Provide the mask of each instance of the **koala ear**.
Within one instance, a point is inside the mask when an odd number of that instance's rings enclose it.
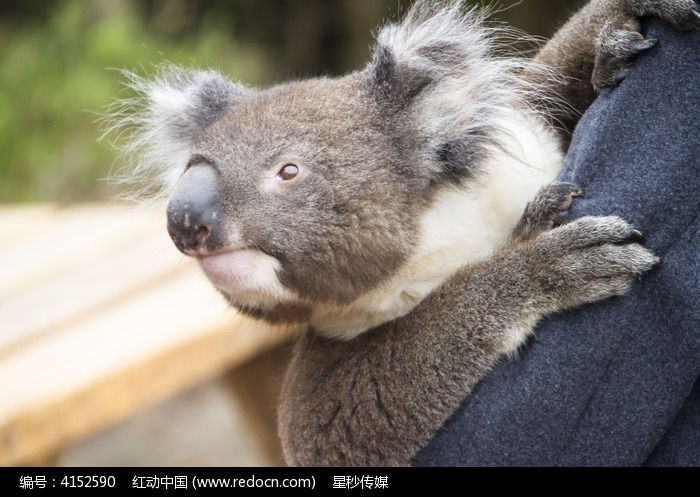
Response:
[[[222,116],[231,104],[234,95],[244,93],[245,89],[230,82],[216,71],[201,71],[197,70],[187,71],[176,67],[172,67],[162,72],[155,80],[146,83],[144,94],[147,100],[147,111],[154,127],[160,127],[163,132],[170,135],[172,139],[190,141],[200,132]],[[134,87],[139,90],[138,82]]]
[[[233,106],[254,91],[228,80],[218,72],[211,70],[188,70],[175,66],[166,66],[152,79],[144,78],[130,72],[125,72],[127,87],[137,96],[117,101],[109,110],[108,121],[110,125],[106,134],[117,129],[122,140],[118,145],[134,158],[135,165],[130,172],[119,179],[132,184],[142,183],[139,189],[146,192],[142,187],[144,183],[150,183],[158,189],[164,190],[171,186],[182,173],[187,164],[191,147],[197,136],[206,128],[219,119]]]
[[[467,9],[459,2],[447,2],[418,0],[399,25],[389,25],[380,30],[372,59],[368,69],[371,82],[379,95],[402,107],[412,102],[428,85],[464,73],[466,65],[483,55],[485,31],[481,25],[484,15],[475,9]]]
[[[386,111],[384,115],[399,122],[404,133],[411,129],[415,136],[412,141],[424,160],[420,164],[431,163],[439,181],[443,179],[458,181],[474,172],[474,168],[488,151],[509,142],[509,132],[503,125],[512,121],[508,116],[512,109],[523,106],[527,83],[521,80],[522,68],[531,64],[527,59],[514,56],[499,57],[503,42],[521,37],[499,25],[486,22],[489,12],[475,7],[466,7],[464,1],[430,0],[417,0],[399,25],[388,25],[379,31],[372,59],[366,70],[372,95]]]
[[[378,44],[375,49],[370,68],[370,75],[372,84],[378,96],[397,107],[403,107],[411,102],[416,95],[431,81],[430,74],[423,71],[419,68],[406,65],[405,62],[400,65],[394,52],[388,45]]]

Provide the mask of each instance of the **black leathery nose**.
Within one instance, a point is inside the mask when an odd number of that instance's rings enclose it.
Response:
[[[219,194],[219,179],[217,170],[209,164],[191,166],[178,181],[168,203],[167,212],[167,229],[174,243],[179,250],[185,253],[200,253],[214,249],[220,222],[218,214]]]

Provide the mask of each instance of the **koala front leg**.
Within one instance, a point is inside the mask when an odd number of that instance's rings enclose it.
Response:
[[[542,88],[543,94],[537,95],[535,104],[543,109],[565,134],[572,132],[580,116],[592,102],[598,89],[614,86],[620,77],[624,77],[630,61],[640,52],[653,47],[653,40],[647,42],[639,33],[637,18],[648,16],[656,16],[680,29],[700,29],[700,15],[697,4],[692,0],[592,0],[580,10],[547,42],[534,59],[537,64],[554,69],[556,74],[547,74],[537,69],[525,70],[524,76]],[[563,100],[564,105],[556,104]]]
[[[544,190],[529,207],[512,240],[486,261],[465,268],[408,314],[348,341],[329,340],[309,332],[297,345],[284,382],[279,413],[280,433],[288,462],[294,465],[371,466],[386,465],[409,465],[414,455],[446,421],[477,383],[504,354],[508,354],[522,344],[536,322],[547,314],[624,293],[635,279],[658,262],[654,255],[639,244],[639,232],[617,217],[587,217],[553,228],[559,212],[566,208],[578,190],[571,186],[556,184]]]

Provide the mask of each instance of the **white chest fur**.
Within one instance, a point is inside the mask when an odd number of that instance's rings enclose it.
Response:
[[[318,332],[329,337],[350,339],[369,329],[408,313],[431,292],[462,267],[486,257],[507,239],[528,203],[544,185],[555,179],[561,168],[563,156],[557,136],[535,117],[514,112],[502,125],[504,135],[502,148],[493,151],[481,166],[482,172],[459,188],[448,188],[438,194],[430,207],[422,216],[418,241],[410,258],[391,280],[344,306],[324,305],[314,308],[310,322]]]

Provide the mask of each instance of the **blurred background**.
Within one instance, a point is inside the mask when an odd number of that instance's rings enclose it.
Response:
[[[115,152],[108,140],[98,141],[99,131],[94,123],[114,97],[124,96],[118,69],[129,69],[141,74],[152,73],[157,65],[165,61],[196,67],[217,67],[232,78],[255,86],[320,74],[341,74],[365,64],[376,26],[396,18],[411,2],[405,0],[0,0],[0,202],[22,202],[46,200],[65,202],[110,198],[115,194],[108,182],[103,182],[115,160]],[[535,35],[547,36],[582,2],[549,0],[505,0],[497,17]]]
[[[366,62],[377,26],[396,18],[412,3],[408,0],[0,0],[0,204],[51,202],[66,204],[117,198],[119,191],[105,179],[120,164],[109,138],[100,140],[99,117],[112,100],[126,96],[118,69],[127,69],[140,74],[152,74],[159,63],[168,62],[193,67],[216,67],[233,79],[257,86],[316,75],[338,75],[362,66]],[[185,464],[262,465],[270,462],[246,436],[246,425],[239,421],[237,404],[217,380],[142,413],[65,451],[57,463],[85,465],[174,465]],[[547,37],[584,1],[536,0],[501,0],[495,17],[534,35]]]

